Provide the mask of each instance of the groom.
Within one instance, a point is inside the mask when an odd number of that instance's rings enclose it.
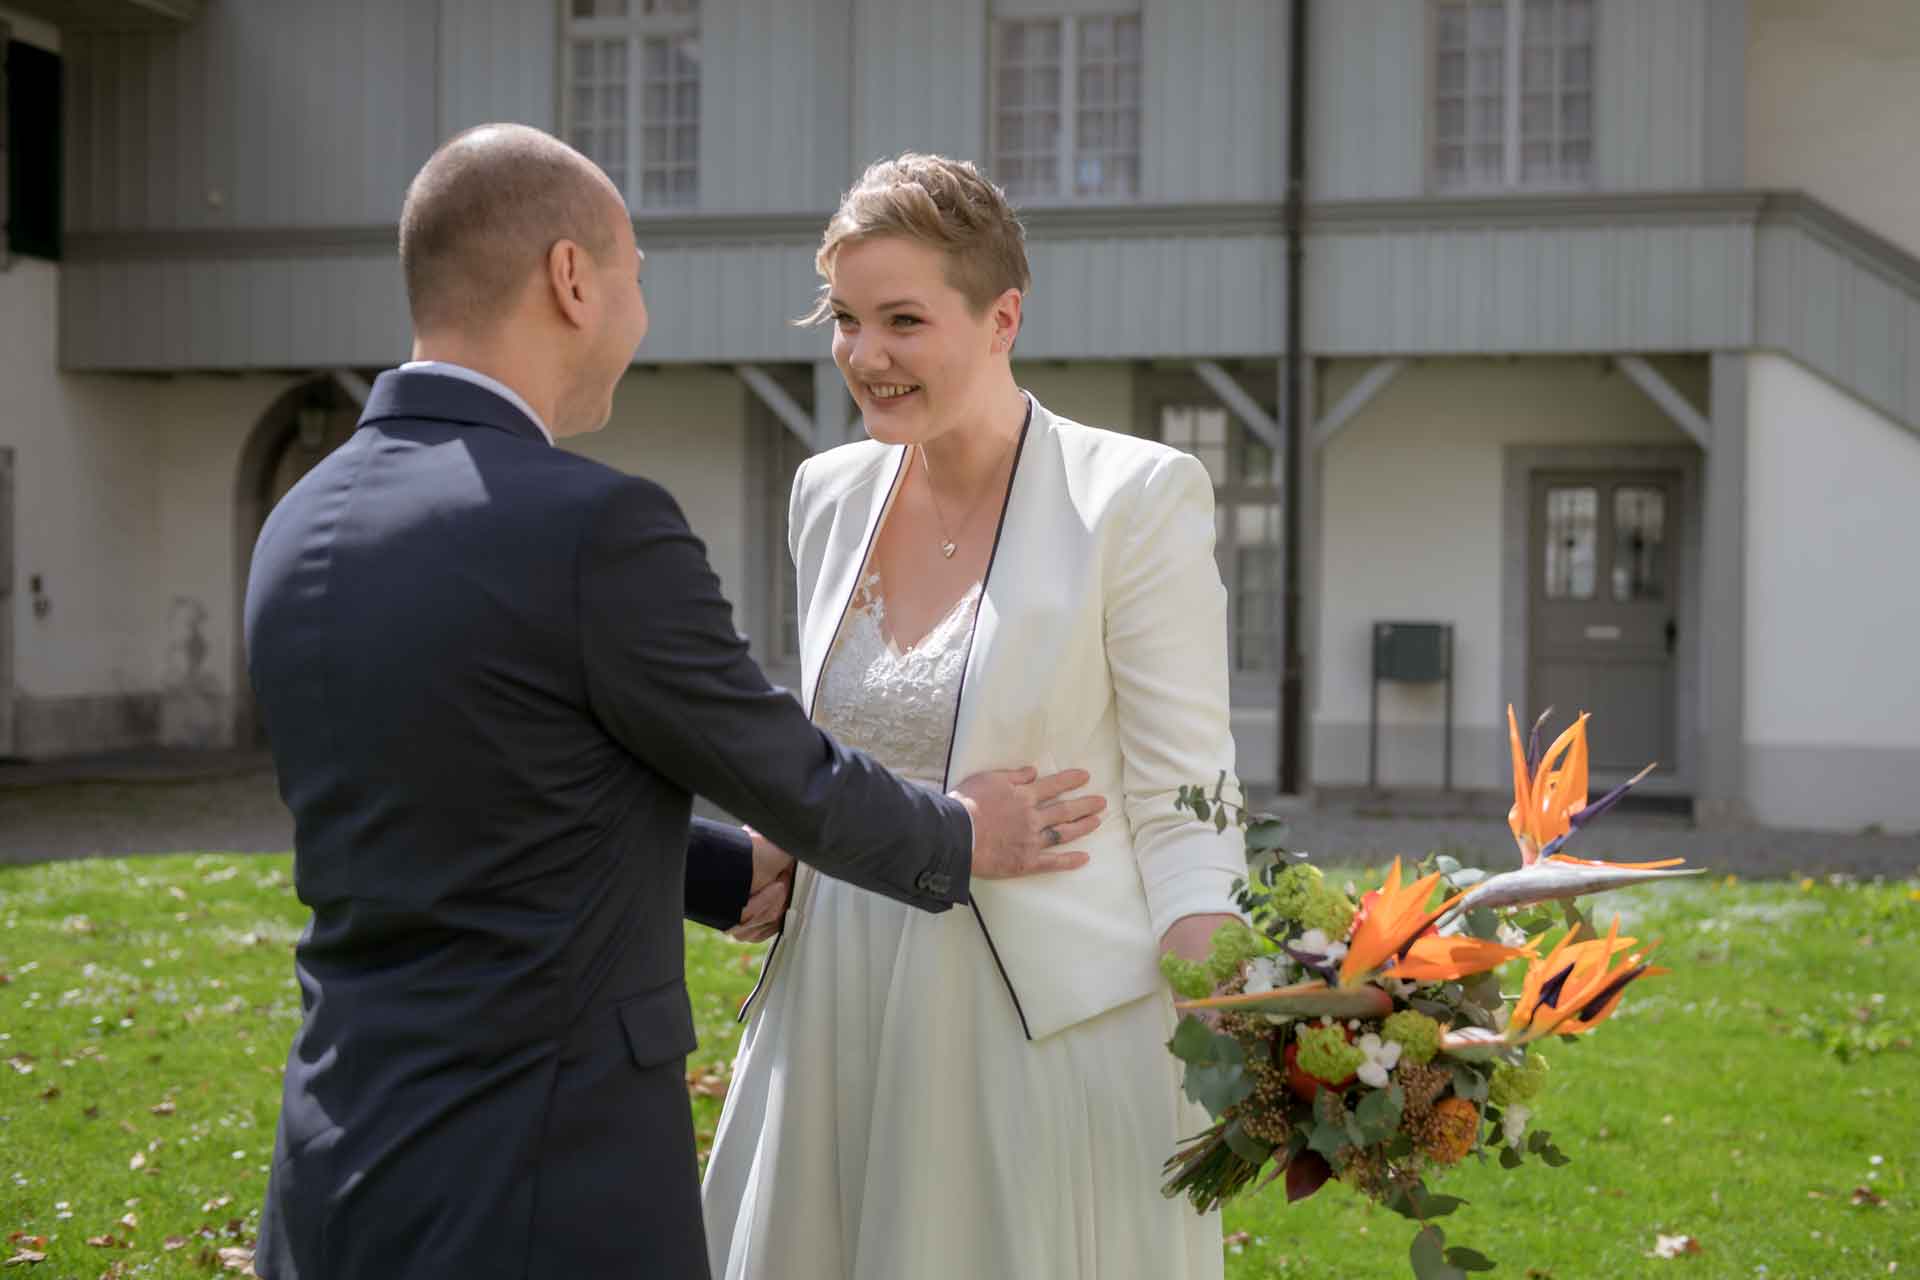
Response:
[[[772,919],[784,901],[784,855],[735,829],[689,821],[692,793],[705,795],[831,875],[933,912],[968,900],[970,878],[1070,869],[1085,856],[1048,851],[1048,825],[1072,807],[1054,799],[1086,775],[979,774],[946,798],[911,786],[825,736],[750,660],[699,543],[664,490],[552,447],[553,438],[598,429],[647,326],[631,222],[619,194],[591,162],[544,133],[489,125],[456,137],[431,158],[408,190],[399,228],[416,359],[376,381],[357,433],[289,493],[268,519],[255,554],[245,613],[250,671],[296,831],[296,886],[313,919],[295,954],[305,1016],[292,1044],[255,1265],[270,1280],[707,1275],[683,1063],[696,1038],[683,972],[682,915],[722,928]]]

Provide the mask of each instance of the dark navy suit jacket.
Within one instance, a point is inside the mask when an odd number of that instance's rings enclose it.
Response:
[[[391,371],[377,381],[356,434],[303,479],[271,513],[255,551],[245,614],[250,672],[296,832],[295,885],[313,918],[295,953],[305,1015],[290,1052],[256,1266],[270,1280],[707,1275],[684,1061],[696,1040],[683,969],[682,913],[721,927],[737,919],[748,889],[749,848],[736,831],[690,821],[691,795],[703,794],[826,873],[931,911],[967,899],[971,836],[965,811],[835,744],[751,662],[700,545],[664,489],[550,446],[525,414],[482,386],[431,372]]]

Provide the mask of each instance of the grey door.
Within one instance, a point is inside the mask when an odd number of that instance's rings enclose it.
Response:
[[[12,755],[15,751],[13,652],[14,609],[13,468],[14,454],[11,448],[0,448],[0,757]]]
[[[1675,767],[1675,658],[1680,584],[1677,580],[1680,482],[1678,473],[1655,471],[1536,472],[1531,485],[1529,592],[1529,703],[1535,714],[1551,706],[1556,731],[1583,710],[1593,714],[1589,735],[1592,769],[1603,774],[1625,773],[1657,760],[1668,773]]]

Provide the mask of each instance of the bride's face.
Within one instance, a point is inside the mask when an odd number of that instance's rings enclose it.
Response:
[[[971,420],[982,409],[996,384],[993,373],[1009,359],[1005,298],[976,315],[967,298],[947,281],[944,252],[900,237],[884,236],[844,244],[834,259],[828,294],[834,320],[833,355],[872,437],[888,444],[923,443]],[[1019,294],[1010,290],[1016,320]]]

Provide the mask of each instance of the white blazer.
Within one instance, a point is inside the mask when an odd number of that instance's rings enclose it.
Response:
[[[1213,485],[1199,461],[1168,446],[1059,419],[1033,399],[979,604],[956,708],[946,787],[978,771],[1034,764],[1043,774],[1074,766],[1090,771],[1089,791],[1110,799],[1103,824],[1071,847],[1092,855],[1084,869],[1023,879],[972,882],[972,908],[1029,1039],[1046,1036],[1159,989],[1159,938],[1182,915],[1235,911],[1230,885],[1247,870],[1239,829],[1220,834],[1173,805],[1179,786],[1233,776],[1234,752],[1229,720],[1226,596],[1214,559]],[[909,450],[868,440],[837,448],[804,462],[794,483],[788,536],[798,576],[803,705],[813,714],[822,668],[836,639],[878,528],[899,482]],[[793,900],[802,916],[809,886],[796,882]],[[777,940],[762,981],[777,980]]]

